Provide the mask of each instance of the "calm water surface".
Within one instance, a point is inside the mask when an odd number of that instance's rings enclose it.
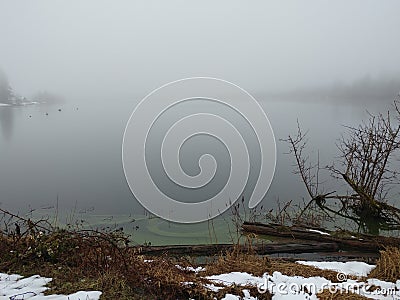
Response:
[[[125,126],[137,100],[127,100],[111,101],[107,99],[96,102],[82,99],[71,100],[63,105],[40,105],[21,107],[0,107],[0,199],[1,207],[24,214],[33,208],[38,215],[45,214],[54,215],[56,210],[64,221],[84,219],[94,226],[111,226],[121,224],[134,234],[133,238],[137,243],[150,242],[154,244],[172,244],[201,243],[213,241],[226,242],[230,240],[229,232],[235,231],[229,224],[230,217],[226,215],[211,222],[189,225],[182,225],[166,222],[157,218],[151,218],[130,192],[124,177],[121,159],[122,138]],[[365,108],[346,105],[320,104],[315,102],[303,103],[292,101],[265,100],[260,102],[271,122],[277,142],[278,158],[275,178],[267,195],[263,202],[263,207],[270,208],[275,207],[278,199],[282,202],[292,199],[299,202],[306,194],[298,178],[292,174],[292,157],[284,154],[287,150],[287,145],[279,140],[295,133],[297,118],[304,128],[310,130],[310,153],[315,155],[319,148],[321,159],[329,162],[336,153],[335,141],[343,129],[342,125],[356,124],[366,116]]]

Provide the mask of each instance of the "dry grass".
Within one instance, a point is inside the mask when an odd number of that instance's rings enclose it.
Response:
[[[244,250],[238,250],[236,246],[234,251],[226,253],[225,255],[221,255],[213,262],[208,264],[203,274],[208,276],[218,274],[234,272],[245,272],[257,276],[261,276],[265,273],[271,274],[276,271],[288,276],[316,277],[318,276],[323,277],[334,282],[340,282],[337,278],[338,272],[330,270],[322,270],[313,266],[309,266],[277,259],[271,260],[264,256],[260,256],[250,252],[250,253]],[[349,278],[357,279],[355,277],[349,276]]]
[[[0,234],[0,272],[10,273],[15,272],[27,276],[39,273],[40,275],[53,278],[48,293],[70,294],[78,290],[99,290],[103,292],[102,299],[207,299],[222,298],[228,293],[239,295],[243,295],[243,290],[248,289],[252,295],[262,299],[271,299],[271,293],[259,294],[255,286],[228,286],[217,292],[213,292],[205,288],[204,284],[211,283],[203,277],[211,275],[234,272],[246,272],[260,277],[265,273],[271,274],[276,271],[289,276],[301,276],[305,277],[322,276],[334,282],[337,281],[337,272],[331,271],[280,260],[272,260],[254,253],[248,245],[236,245],[232,251],[215,257],[213,261],[207,264],[205,271],[198,274],[177,268],[176,263],[182,266],[195,265],[183,259],[174,259],[166,255],[155,257],[147,258],[140,254],[140,249],[125,246],[125,237],[122,232],[109,232],[62,230],[56,230],[45,234],[33,234],[22,236]],[[359,299],[355,294],[350,298],[346,295],[333,296],[325,292],[321,294],[320,299]]]
[[[243,295],[243,290],[248,289],[254,296],[259,294],[255,286],[228,286],[216,292],[206,289],[204,285],[211,282],[204,278],[205,272],[199,274],[177,268],[176,264],[184,266],[190,265],[187,260],[175,259],[166,255],[146,258],[140,254],[140,249],[126,246],[125,237],[122,232],[107,232],[72,230],[55,230],[51,232],[43,233],[32,231],[28,234],[17,235],[13,233],[9,234],[0,234],[0,272],[9,273],[18,273],[25,276],[36,274],[53,278],[47,293],[69,294],[81,290],[99,290],[103,292],[102,299],[208,299],[221,298],[228,293]],[[207,273],[212,274],[219,274],[234,271],[244,271],[261,276],[270,265],[268,258],[262,257],[249,253],[249,249],[237,246],[234,251],[227,253],[216,258],[216,262],[207,265]],[[260,295],[259,299],[271,299],[271,295],[267,293]]]
[[[129,246],[129,238],[120,230],[108,231],[86,230],[75,228],[60,229],[49,226],[44,222],[39,224],[19,218],[18,222],[11,225],[18,224],[18,230],[0,229],[0,272],[9,273],[16,273],[26,276],[37,274],[53,278],[47,293],[69,294],[81,290],[102,290],[102,299],[213,299],[217,297],[223,297],[226,293],[235,292],[242,294],[243,289],[248,289],[254,292],[255,287],[238,287],[234,286],[226,287],[217,293],[205,288],[203,284],[212,283],[203,278],[203,274],[198,274],[177,268],[176,264],[186,266],[190,264],[187,260],[175,259],[166,255],[148,258],[149,262],[140,252],[140,248]],[[217,275],[239,264],[253,270],[263,270],[268,258],[261,259],[236,251],[227,255],[229,263],[224,267],[222,263],[222,255],[219,259],[220,263],[217,267],[211,266]],[[270,294],[266,293],[259,299],[271,299]]]
[[[390,247],[385,250],[380,251],[380,257],[376,264],[376,268],[372,270],[368,277],[371,278],[376,278],[382,280],[391,282],[395,282],[400,279],[400,249],[395,247]]]
[[[247,248],[240,245],[236,245],[233,251],[229,251],[223,255],[218,256],[213,262],[208,263],[205,272],[202,273],[205,275],[211,275],[227,273],[234,272],[246,272],[257,276],[261,276],[270,269],[271,263],[267,257],[263,257],[255,254]]]
[[[271,274],[276,271],[289,276],[301,276],[305,277],[322,276],[337,283],[337,272],[319,269],[314,267],[278,260],[271,260],[253,253],[250,238],[245,245],[236,245],[232,251],[217,256],[206,265],[206,270],[198,274],[177,268],[176,264],[183,266],[196,265],[184,258],[175,259],[167,255],[147,258],[141,255],[140,248],[130,247],[128,238],[121,230],[107,231],[85,230],[74,228],[61,229],[49,227],[44,223],[39,227],[37,223],[22,219],[19,224],[19,230],[0,230],[0,272],[9,273],[18,273],[25,276],[36,274],[54,279],[49,285],[48,293],[68,294],[81,290],[99,290],[103,292],[102,299],[208,299],[221,298],[229,293],[243,296],[242,290],[249,289],[252,296],[256,296],[260,299],[271,299],[271,293],[259,294],[255,286],[228,286],[216,293],[205,288],[203,284],[210,283],[204,276],[235,272],[246,272],[260,277],[265,273]],[[381,258],[371,276],[391,281],[400,277],[400,251],[396,248],[390,248],[381,252]],[[325,292],[321,294],[320,299],[359,299],[356,294],[349,298],[345,295],[333,296]]]

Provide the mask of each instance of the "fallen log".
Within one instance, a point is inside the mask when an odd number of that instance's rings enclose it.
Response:
[[[304,241],[304,240],[328,243],[336,243],[340,250],[357,250],[365,252],[376,252],[389,246],[400,247],[400,238],[366,235],[365,234],[354,236],[348,233],[347,232],[347,237],[338,236],[338,233],[322,229],[309,228],[292,226],[292,227],[275,224],[266,224],[260,223],[244,222],[242,226],[242,231],[245,233],[251,233],[264,235],[268,236],[285,238],[293,241],[297,240]]]
[[[154,246],[140,247],[140,253],[148,255],[159,255],[164,254],[175,255],[210,256],[227,252],[228,251],[232,251],[237,246],[230,244],[216,244],[212,245],[184,245],[162,246]],[[332,242],[328,243],[304,242],[306,243],[272,243],[256,244],[251,246],[251,251],[257,254],[262,255],[278,253],[302,253],[325,252],[334,252],[338,250],[338,245]],[[248,246],[242,246],[244,251],[248,250]]]

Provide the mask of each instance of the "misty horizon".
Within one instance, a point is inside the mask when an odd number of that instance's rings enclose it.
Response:
[[[297,131],[297,120],[310,134],[310,152],[313,156],[320,149],[321,161],[330,162],[337,153],[335,144],[343,130],[343,125],[356,126],[369,115],[365,112],[385,112],[400,95],[400,41],[398,37],[400,1],[343,1],[311,0],[306,3],[295,1],[253,1],[249,3],[238,1],[206,1],[191,3],[181,0],[119,1],[113,4],[103,0],[72,1],[49,0],[25,2],[0,0],[0,100],[13,105],[0,107],[0,188],[2,192],[1,205],[19,210],[51,206],[58,198],[61,207],[68,209],[77,203],[78,211],[96,207],[96,213],[120,215],[127,212],[141,214],[145,211],[132,195],[125,181],[121,160],[121,146],[125,127],[135,105],[152,91],[169,82],[190,77],[206,77],[219,78],[236,84],[254,96],[270,120],[277,142],[277,168],[271,187],[263,202],[264,207],[275,207],[277,199],[301,201],[305,190],[293,172],[292,159],[285,155],[288,146],[278,141]],[[198,139],[189,143],[183,159],[185,170],[192,175],[198,172],[197,160],[206,145],[220,147],[218,143],[209,139]],[[178,189],[170,188],[170,182],[159,179],[167,193],[189,198]],[[155,136],[159,137],[182,111],[174,111]],[[222,165],[228,165],[226,151],[217,148],[214,153]],[[157,178],[163,175],[160,161],[153,159],[151,167]],[[204,111],[220,112],[220,108],[208,104],[200,107]],[[227,172],[216,174],[217,185],[227,180]],[[20,106],[22,98],[41,104]],[[201,199],[216,192],[208,190],[192,201]],[[157,155],[159,143],[153,142],[152,154]],[[250,195],[254,183],[250,182],[244,195]],[[242,120],[234,117],[239,125]]]
[[[384,77],[399,81],[400,52],[397,31],[400,26],[398,1],[385,1],[385,6],[376,1],[310,1],[305,5],[296,1],[280,2],[253,1],[251,5],[241,5],[241,1],[223,1],[209,5],[205,2],[194,4],[176,0],[166,2],[160,1],[135,2],[121,1],[116,5],[110,5],[105,1],[85,1],[73,6],[68,2],[46,0],[38,2],[0,1],[0,32],[3,46],[0,51],[0,66],[8,76],[10,83],[20,94],[29,97],[41,90],[46,90],[70,99],[137,97],[145,95],[163,84],[182,78],[204,76],[225,79],[241,86],[253,94],[279,93],[294,90],[332,86],[339,82],[349,85],[367,76],[377,80]]]

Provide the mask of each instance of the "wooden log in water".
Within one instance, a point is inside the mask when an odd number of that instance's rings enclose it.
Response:
[[[160,254],[176,255],[210,256],[227,252],[234,249],[234,245],[230,244],[216,244],[212,245],[184,245],[162,246],[157,246],[141,247],[140,252],[141,254],[152,255],[162,255]],[[334,252],[338,250],[338,245],[335,243],[306,242],[304,243],[272,243],[252,245],[251,250],[260,255],[279,253],[301,253],[324,252]],[[243,246],[244,253],[248,247]]]
[[[388,237],[382,236],[362,235],[343,237],[335,236],[333,232],[322,229],[316,230],[316,229],[301,227],[291,227],[274,224],[269,224],[245,222],[242,226],[243,232],[258,234],[275,237],[282,237],[294,241],[298,240],[303,241],[305,240],[310,241],[318,241],[326,243],[336,243],[341,250],[356,250],[366,252],[376,252],[388,246],[400,247],[400,238]],[[326,234],[318,233],[320,231]]]

